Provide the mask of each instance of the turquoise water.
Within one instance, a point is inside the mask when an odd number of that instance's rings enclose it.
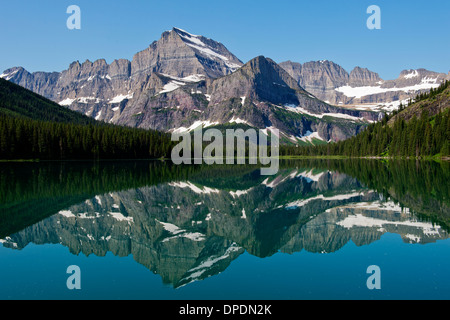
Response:
[[[450,241],[448,235],[448,185],[439,181],[448,177],[448,167],[431,163],[419,164],[342,163],[300,162],[286,162],[275,177],[261,177],[257,169],[250,167],[173,168],[162,163],[54,164],[3,165],[0,169],[3,189],[0,216],[0,299],[141,299],[258,300],[349,299],[450,299]],[[369,290],[367,286],[367,268],[372,265],[379,266],[381,290]],[[67,267],[77,265],[81,272],[79,276],[80,290],[69,290],[67,286]]]

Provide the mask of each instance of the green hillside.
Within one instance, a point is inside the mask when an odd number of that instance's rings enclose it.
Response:
[[[450,104],[450,83],[448,80],[438,88],[434,89],[431,89],[429,93],[420,94],[414,99],[414,103],[411,101],[407,107],[401,105],[398,111],[394,112],[393,116],[389,118],[388,125],[393,126],[395,122],[401,118],[407,122],[413,119],[414,117],[419,118],[423,115],[421,114],[425,112],[431,117],[435,116],[439,113],[444,111],[449,108]]]
[[[0,78],[0,160],[43,160],[128,159],[143,159],[168,157],[172,148],[172,143],[168,134],[150,130],[137,129],[113,125],[100,122],[76,112],[70,110],[19,86]]]
[[[82,124],[95,124],[95,120],[82,114],[60,106],[60,105],[20,86],[0,78],[0,115],[5,115],[14,117],[18,117],[44,121],[50,121],[63,123]]]

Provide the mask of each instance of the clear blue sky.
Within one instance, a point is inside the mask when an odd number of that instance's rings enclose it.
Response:
[[[442,0],[412,1],[396,0],[311,0],[307,1],[299,0],[182,0],[131,0],[125,1],[103,0],[17,0],[0,2],[0,72],[12,66],[22,66],[31,71],[63,71],[73,61],[95,60],[103,57],[109,63],[115,59],[124,58],[131,60],[135,53],[144,49],[152,42],[159,39],[162,32],[175,26],[196,34],[200,34],[221,42],[245,63],[260,54],[279,62],[290,60],[300,62],[325,59],[334,61],[349,71],[357,65],[378,72],[383,79],[395,79],[403,69],[422,68],[447,73],[450,69],[450,1]],[[81,8],[81,30],[70,30],[66,27],[67,7],[74,4]],[[365,26],[369,15],[365,11],[373,3],[381,8],[381,30],[370,30]]]

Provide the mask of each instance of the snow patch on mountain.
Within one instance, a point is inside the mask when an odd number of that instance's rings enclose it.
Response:
[[[0,78],[2,78],[8,81],[20,70],[18,69],[12,72],[8,73],[2,73],[0,76]]]
[[[421,90],[428,90],[432,88],[437,88],[441,84],[437,83],[437,78],[432,78],[424,77],[421,82],[421,83],[411,86],[399,88],[396,87],[392,88],[383,88],[380,86],[370,86],[352,87],[348,85],[334,89],[338,92],[343,93],[346,97],[360,98],[366,96],[383,93],[399,91],[409,92],[413,92]]]
[[[68,106],[72,104],[76,99],[73,99],[67,98],[65,99],[60,102],[59,101],[59,105],[64,106]]]
[[[313,140],[315,139],[323,141],[326,141],[318,134],[320,133],[316,132],[307,131],[305,134],[298,138],[301,140],[301,141],[313,144]]]
[[[134,93],[130,93],[132,94],[122,95],[123,94],[118,95],[111,99],[108,103],[110,104],[114,104],[119,103],[126,99],[132,99]]]
[[[243,119],[233,117],[229,122],[229,123],[244,124],[251,126],[252,126],[252,124],[245,120],[241,120]]]
[[[412,70],[412,72],[404,76],[404,78],[409,79],[414,78],[419,76],[419,72],[416,70]]]
[[[204,121],[197,121],[192,124],[189,128],[183,127],[173,129],[168,132],[172,132],[174,134],[179,134],[183,133],[190,132],[201,126],[204,128],[220,124],[219,122],[212,122],[208,120]]]
[[[233,71],[237,70],[241,66],[232,62],[231,62],[229,58],[221,54],[211,47],[206,44],[201,40],[202,36],[190,34],[188,32],[178,28],[173,28],[182,39],[187,41],[186,44],[192,48],[199,51],[203,54],[208,56],[217,58],[221,60]]]
[[[305,109],[299,106],[291,105],[285,105],[284,107],[280,106],[276,106],[278,107],[286,110],[292,112],[300,114],[308,115],[314,117],[322,119],[322,118],[327,117],[339,118],[351,120],[356,121],[371,122],[365,119],[341,113],[328,113],[316,114],[312,113]]]

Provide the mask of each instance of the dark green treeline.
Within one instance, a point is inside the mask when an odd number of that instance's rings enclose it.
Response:
[[[170,156],[172,145],[169,135],[151,130],[136,129],[102,124],[93,124],[85,125],[34,120],[23,118],[17,118],[0,115],[0,159],[29,159],[54,160],[105,159],[139,159],[158,158]]]

